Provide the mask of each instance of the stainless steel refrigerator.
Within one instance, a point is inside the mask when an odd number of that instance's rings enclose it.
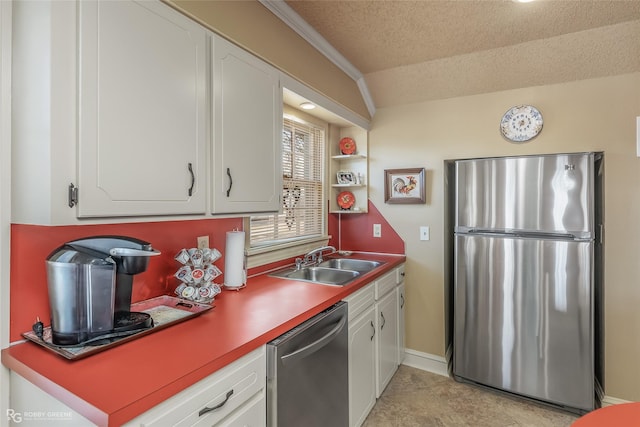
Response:
[[[603,218],[602,197],[603,153],[571,153],[567,154],[460,160],[455,162],[453,286],[453,376],[458,380],[476,383],[560,407],[581,414],[598,407],[601,396],[602,366],[602,241]]]

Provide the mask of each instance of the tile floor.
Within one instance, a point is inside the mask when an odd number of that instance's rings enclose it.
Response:
[[[401,366],[365,421],[362,427],[463,427],[467,426],[478,427],[567,427],[578,418],[577,416],[486,390],[467,384],[459,383],[450,378],[402,365]]]

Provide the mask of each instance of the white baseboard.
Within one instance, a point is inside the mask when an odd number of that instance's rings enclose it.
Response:
[[[443,357],[417,351],[410,349],[405,349],[405,358],[401,364],[444,376],[449,376],[446,359]]]
[[[602,407],[614,405],[619,404],[630,403],[630,401],[617,398],[605,395],[602,400],[601,404]]]
[[[405,349],[405,358],[401,364],[444,376],[449,376],[448,368],[446,360],[444,357],[438,356],[409,349]],[[619,404],[630,403],[630,401],[617,398],[605,395],[602,400],[602,407]]]

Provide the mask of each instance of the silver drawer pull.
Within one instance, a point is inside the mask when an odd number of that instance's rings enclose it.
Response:
[[[233,389],[229,391],[228,391],[224,400],[224,401],[217,405],[211,408],[207,407],[204,408],[199,411],[199,416],[201,416],[210,412],[218,409],[224,406],[234,392]]]

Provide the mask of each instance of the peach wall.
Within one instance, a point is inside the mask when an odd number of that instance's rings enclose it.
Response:
[[[180,266],[173,258],[181,248],[195,247],[197,236],[209,235],[210,245],[221,251],[223,258],[214,263],[224,271],[224,256],[226,237],[226,232],[235,229],[242,229],[242,218],[179,221],[67,226],[40,226],[12,224],[11,231],[10,330],[10,342],[22,339],[20,334],[30,330],[37,316],[48,326],[49,312],[45,260],[52,251],[68,241],[84,237],[98,235],[121,235],[134,237],[148,242],[163,254],[151,259],[147,271],[134,277],[132,302],[172,293],[179,282],[173,275]],[[215,281],[222,283],[223,276]]]

